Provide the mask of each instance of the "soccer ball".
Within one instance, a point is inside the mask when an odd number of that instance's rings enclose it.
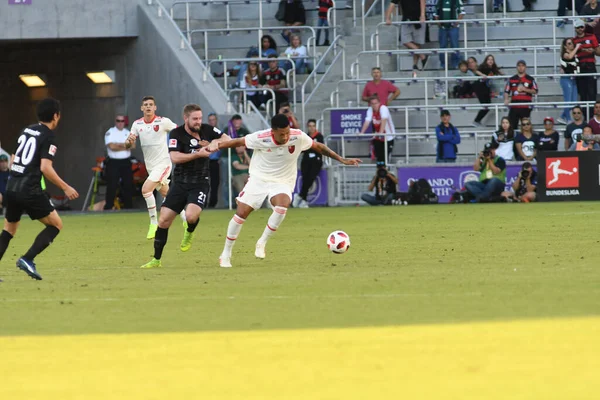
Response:
[[[335,231],[328,235],[327,242],[328,249],[332,252],[336,254],[340,254],[344,253],[349,249],[350,245],[350,239],[348,234],[342,231],[338,230],[339,231]]]

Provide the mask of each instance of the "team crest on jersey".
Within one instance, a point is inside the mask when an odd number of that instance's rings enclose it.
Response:
[[[190,140],[190,145],[193,146],[197,146],[198,144],[198,140],[194,138]]]
[[[155,132],[158,132],[159,130],[159,125],[154,125],[153,128]]]
[[[169,142],[169,148],[176,148],[177,146],[177,140],[175,139],[170,139]]]
[[[56,154],[57,147],[54,145],[50,145],[48,153],[53,156]]]
[[[289,153],[292,154],[293,154],[295,150],[295,146],[289,146],[288,149]]]

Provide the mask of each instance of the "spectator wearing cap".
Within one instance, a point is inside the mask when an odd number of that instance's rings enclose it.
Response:
[[[572,144],[583,132],[583,126],[587,125],[583,117],[583,109],[579,106],[574,106],[571,111],[573,122],[567,125],[564,134],[564,149],[569,150]]]
[[[8,157],[6,154],[0,154],[0,215],[4,214],[3,213],[3,199],[5,195],[7,183],[9,178]]]
[[[570,146],[569,151],[585,151],[600,150],[600,145],[593,139],[598,137],[593,135],[591,126],[585,125],[583,129],[583,133],[577,137],[576,141],[572,143],[571,148]]]
[[[106,186],[106,202],[103,210],[111,210],[114,206],[114,201],[118,190],[120,187],[120,197],[124,204],[123,208],[128,209],[133,208],[132,202],[133,190],[133,174],[131,164],[131,149],[135,149],[135,144],[130,147],[126,147],[126,141],[130,132],[125,126],[126,120],[124,115],[118,114],[115,119],[115,125],[105,133],[105,143],[107,150],[107,154],[105,174]]]
[[[593,112],[593,117],[588,121],[588,125],[590,126],[592,130],[594,135],[600,135],[600,101],[596,101],[594,105]]]
[[[539,140],[538,151],[557,151],[558,149],[559,138],[560,138],[559,134],[554,128],[554,119],[548,116],[544,118],[544,132],[539,136]]]
[[[513,128],[517,129],[519,120],[525,117],[529,117],[531,113],[531,105],[519,105],[519,103],[529,103],[533,102],[533,96],[538,93],[538,87],[535,79],[526,73],[527,67],[525,60],[519,60],[517,63],[517,73],[508,79],[505,87],[504,100],[504,104],[508,106],[510,103],[510,109],[508,117]]]
[[[600,52],[598,41],[595,35],[586,33],[584,20],[578,19],[573,23],[576,30],[576,35],[572,40],[575,46],[579,45],[579,49],[575,55],[579,61],[579,70],[580,74],[589,74],[597,72],[595,62],[595,58]],[[589,102],[596,101],[597,93],[597,86],[596,77],[592,76],[584,76],[578,75],[576,80],[579,97],[582,102]],[[589,115],[591,115],[591,107],[588,106]]]
[[[440,48],[458,48],[459,30],[459,24],[455,22],[443,22],[463,19],[465,12],[462,0],[438,0],[434,16],[435,20],[439,21],[438,39]],[[449,56],[450,62],[449,68],[456,69],[461,59],[461,53],[455,51]],[[442,51],[439,55],[441,69],[444,69],[446,56]]]
[[[386,106],[400,95],[400,89],[390,82],[390,81],[382,79],[382,73],[380,67],[373,67],[371,73],[373,80],[367,83],[363,89],[362,100],[368,103],[370,97],[377,95],[382,105]]]
[[[486,144],[483,151],[479,153],[478,158],[474,161],[473,169],[480,172],[479,181],[470,181],[465,184],[465,188],[471,197],[475,199],[475,202],[488,202],[501,195],[505,188],[506,176],[506,163],[504,159],[496,154],[496,149],[499,147],[497,143],[492,142]]]
[[[534,132],[530,118],[522,118],[521,123],[521,131],[515,139],[516,156],[516,160],[521,161],[533,161],[537,155],[537,151],[539,144],[539,136]]]
[[[448,110],[442,110],[440,115],[441,123],[435,128],[436,136],[438,141],[436,153],[436,162],[441,163],[451,163],[456,161],[458,148],[457,147],[461,140],[458,129],[450,123],[451,115]]]

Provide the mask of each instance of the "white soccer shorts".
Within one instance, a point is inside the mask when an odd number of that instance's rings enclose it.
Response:
[[[282,183],[267,182],[251,177],[240,193],[236,200],[249,206],[256,210],[260,209],[266,197],[270,203],[271,198],[279,194],[284,194],[288,196],[291,203],[292,197],[292,191],[289,185]]]
[[[151,169],[149,173],[148,181],[156,182],[160,185],[156,188],[158,189],[162,186],[167,186],[170,182],[169,178],[171,170],[171,163],[167,164],[163,164]]]

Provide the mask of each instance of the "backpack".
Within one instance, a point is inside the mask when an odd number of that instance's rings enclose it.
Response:
[[[437,195],[433,191],[430,184],[428,183],[426,179],[422,178],[411,183],[408,192],[408,204],[437,204],[439,200]]]

